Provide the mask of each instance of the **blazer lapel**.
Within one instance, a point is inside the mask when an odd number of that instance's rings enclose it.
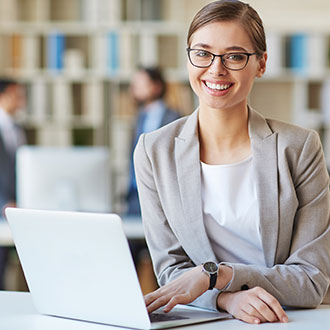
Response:
[[[182,237],[189,237],[185,242],[185,248],[194,261],[200,263],[208,260],[217,261],[205,230],[203,219],[201,191],[201,179],[200,156],[198,134],[198,109],[188,119],[180,135],[175,140],[175,156],[178,178],[178,182],[182,204],[185,216],[183,220],[183,225],[181,229],[184,231]]]
[[[259,203],[260,229],[266,265],[270,267],[274,266],[277,247],[279,226],[278,183],[277,156],[277,135],[271,131],[265,119],[255,111],[250,109],[249,112],[249,132],[250,134],[256,180],[257,192]]]
[[[201,179],[200,154],[198,136],[198,109],[189,118],[179,136],[175,138],[175,156],[180,194],[185,217],[182,221],[183,225],[181,229],[183,233],[182,237],[190,237],[185,242],[185,247],[188,253],[195,262],[202,262],[208,260],[217,261],[213,251],[204,226],[203,218],[201,192]],[[260,229],[266,265],[271,268],[274,265],[277,247],[279,218],[278,191],[277,150],[277,134],[273,133],[264,118],[252,109],[249,109],[249,131],[253,156],[253,161],[255,172],[257,192],[259,203]]]

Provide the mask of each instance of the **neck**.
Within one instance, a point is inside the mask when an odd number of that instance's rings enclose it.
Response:
[[[213,109],[202,107],[199,112],[199,134],[201,154],[201,160],[210,164],[214,164],[229,163],[239,161],[247,157],[250,153],[250,141],[248,131],[248,111],[246,103],[231,109],[222,110],[218,109]]]

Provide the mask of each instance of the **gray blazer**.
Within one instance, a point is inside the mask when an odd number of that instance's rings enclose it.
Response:
[[[230,265],[233,270],[233,278],[225,290],[230,291],[239,291],[245,286],[251,287],[260,286],[277,298],[282,305],[302,307],[314,307],[322,302],[327,292],[330,279],[330,231],[329,227],[330,211],[329,179],[318,133],[278,121],[266,119],[250,108],[249,113],[249,128],[259,203],[260,229],[266,266],[229,263],[224,260],[217,260],[212,249],[203,224],[201,189],[201,176],[198,131],[198,109],[192,115],[178,120],[156,131],[141,136],[137,145],[134,158],[144,226],[146,238],[159,284],[163,285],[172,280],[191,267],[209,260]],[[205,293],[194,302],[198,306],[215,309],[218,290],[213,290]]]

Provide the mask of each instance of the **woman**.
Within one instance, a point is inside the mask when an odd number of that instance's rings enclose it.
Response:
[[[287,316],[281,306],[315,307],[322,302],[328,289],[330,273],[329,181],[319,137],[315,132],[274,120],[267,120],[248,106],[247,99],[255,78],[261,77],[265,71],[267,57],[264,31],[260,17],[250,6],[239,1],[216,1],[202,8],[192,21],[188,35],[188,59],[187,64],[191,86],[199,99],[199,107],[194,113],[152,133],[141,136],[135,152],[136,173],[146,237],[159,283],[162,287],[144,298],[150,312],[163,305],[168,312],[178,303],[192,303],[199,306],[227,311],[237,318],[250,323],[275,322],[287,322]]]

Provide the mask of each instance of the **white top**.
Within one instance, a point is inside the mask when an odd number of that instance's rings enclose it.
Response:
[[[259,212],[255,178],[252,163],[252,155],[247,159],[238,163],[222,165],[209,165],[202,162],[202,199],[204,222],[205,228],[218,261],[235,262],[249,264],[265,265],[264,255],[262,247],[261,238],[259,227]]]

